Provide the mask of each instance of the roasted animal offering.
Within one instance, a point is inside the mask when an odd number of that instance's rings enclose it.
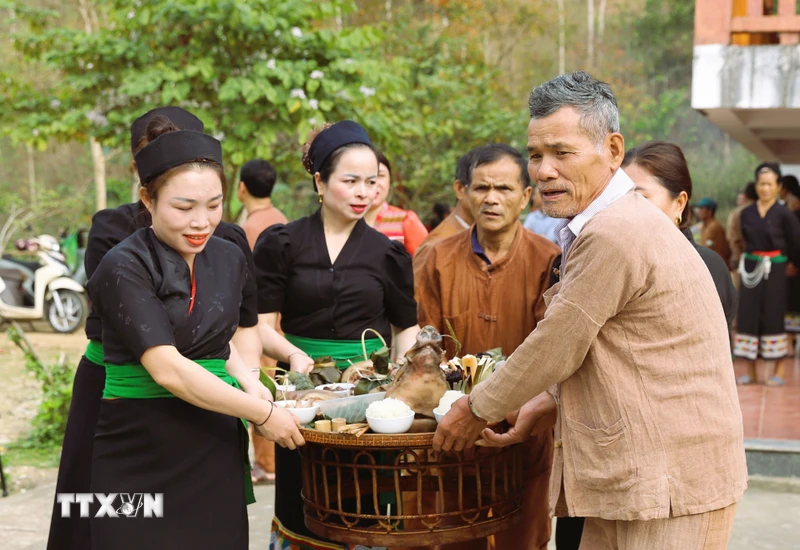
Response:
[[[445,375],[440,366],[444,356],[441,334],[432,326],[426,326],[418,333],[415,344],[406,354],[406,363],[397,370],[394,380],[387,390],[387,397],[401,400],[405,403],[417,414],[433,418],[433,409],[437,407],[440,399],[449,388]]]

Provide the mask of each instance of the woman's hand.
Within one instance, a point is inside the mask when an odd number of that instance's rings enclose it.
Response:
[[[261,426],[255,425],[255,429],[258,434],[267,439],[275,442],[282,447],[293,450],[305,443],[304,439],[299,431],[300,421],[286,409],[277,405],[272,405],[273,409],[269,420]]]
[[[288,361],[291,371],[306,374],[310,373],[314,367],[314,360],[303,352],[294,352],[289,355]]]
[[[249,395],[267,401],[273,401],[273,397],[271,392],[260,380],[256,379],[254,381],[247,383],[247,387],[242,387],[242,390]]]

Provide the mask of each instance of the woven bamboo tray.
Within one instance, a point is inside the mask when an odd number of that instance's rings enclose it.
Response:
[[[318,431],[313,429],[301,428],[301,432],[307,443],[311,443],[339,447],[388,448],[404,448],[408,447],[431,448],[435,432],[419,433],[383,434],[367,433],[359,437],[353,435]]]

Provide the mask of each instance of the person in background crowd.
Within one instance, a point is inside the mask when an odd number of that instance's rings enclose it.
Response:
[[[311,133],[303,153],[303,165],[312,176],[320,204],[318,212],[284,225],[275,225],[261,234],[254,250],[258,279],[259,325],[269,330],[279,312],[287,339],[297,346],[290,359],[305,357],[310,360],[306,367],[290,369],[308,373],[313,367],[313,358],[328,356],[343,370],[364,357],[361,338],[364,330],[370,328],[378,331],[393,350],[395,359],[404,356],[414,343],[418,331],[411,256],[399,241],[391,240],[365,223],[363,218],[376,193],[378,170],[378,159],[366,131],[354,121],[342,121]],[[298,453],[276,447],[276,494],[270,549],[343,550],[344,545],[321,540],[308,529],[304,522],[302,497],[303,476]],[[365,344],[367,355],[383,346],[379,338],[367,338]]]
[[[474,222],[474,218],[471,212],[467,195],[467,189],[469,184],[470,158],[470,152],[460,157],[456,165],[455,178],[453,184],[453,189],[457,199],[456,207],[440,225],[431,231],[417,250],[414,260],[414,266],[415,272],[426,260],[426,256],[435,244],[470,227]]]
[[[271,225],[288,223],[285,215],[273,204],[271,196],[276,180],[275,168],[266,160],[254,159],[244,164],[240,171],[240,179],[237,189],[237,196],[247,212],[246,221],[242,224],[250,249],[254,248],[259,235]],[[275,474],[274,442],[261,437],[255,437],[254,427],[250,426],[254,451],[254,462],[251,474],[253,483],[274,482]],[[277,363],[273,358],[261,355],[261,367],[274,368]]]
[[[743,191],[737,197],[737,207],[729,216],[726,234],[731,252],[729,263],[735,288],[739,288],[740,277],[738,273],[738,265],[745,246],[741,228],[741,213],[744,208],[756,202],[758,197],[756,191],[755,182],[749,182]]]
[[[531,199],[531,211],[527,216],[523,224],[524,228],[544,237],[554,243],[557,243],[557,238],[555,234],[555,229],[560,220],[549,217],[541,211],[542,201],[541,194],[538,188],[534,188]]]
[[[788,349],[790,355],[797,355],[797,346],[800,341],[797,336],[800,332],[800,272],[794,263],[790,262],[787,266],[787,276],[789,285],[787,311],[785,318],[785,328],[789,338]],[[786,192],[786,206],[800,221],[800,184],[794,175],[786,175],[781,178],[783,188]]]
[[[534,331],[489,378],[453,404],[438,426],[432,445],[436,451],[467,450],[479,440],[502,446],[527,439],[537,424],[557,411],[553,466],[550,485],[551,515],[586,517],[580,547],[592,549],[657,550],[726,550],[738,504],[747,486],[742,417],[737,396],[724,314],[710,274],[692,245],[656,207],[634,191],[634,184],[621,167],[625,152],[616,100],[609,86],[581,71],[557,77],[534,88],[529,98],[528,172],[541,188],[545,214],[564,219],[557,230],[563,255],[559,282],[544,293],[547,310]],[[497,433],[486,425],[505,420],[514,425],[505,433]]]
[[[695,206],[697,215],[702,224],[699,244],[712,250],[718,254],[724,260],[727,266],[730,259],[730,247],[727,239],[725,230],[715,217],[717,206],[717,202],[707,197],[703,197]]]
[[[237,196],[247,212],[246,221],[242,224],[242,228],[245,232],[251,249],[255,246],[255,242],[262,231],[271,226],[279,223],[284,224],[288,222],[285,216],[273,203],[271,197],[276,180],[276,173],[274,168],[267,160],[255,159],[246,163],[240,170],[240,179],[237,189]]]
[[[732,325],[738,300],[727,263],[712,249],[696,244],[693,239],[689,227],[691,223],[691,209],[689,205],[692,194],[692,182],[690,172],[682,151],[676,144],[661,141],[649,141],[626,152],[622,166],[634,182],[638,192],[656,206],[674,222],[696,249],[711,274],[724,310],[729,329]]]
[[[379,161],[379,169],[377,183],[377,193],[364,218],[368,225],[374,228],[391,239],[402,244],[413,257],[419,246],[429,233],[415,212],[390,205],[387,201],[391,188],[391,164],[382,152],[376,151]]]
[[[450,215],[452,211],[452,207],[448,204],[440,202],[436,202],[433,206],[433,213],[428,228],[430,232],[437,227],[443,222],[445,218]]]
[[[758,201],[741,211],[741,228],[745,246],[745,252],[740,261],[739,270],[741,277],[740,299],[737,320],[737,331],[734,341],[734,355],[748,361],[748,373],[736,381],[741,384],[751,384],[757,381],[756,361],[760,358],[765,362],[768,385],[783,385],[783,361],[788,351],[788,340],[785,330],[785,317],[787,305],[787,262],[791,261],[796,266],[800,260],[800,220],[784,206],[778,203],[781,173],[779,165],[774,163],[763,163],[755,170]]]
[[[477,220],[471,230],[458,233],[434,245],[424,264],[417,270],[416,289],[419,326],[431,325],[445,335],[452,327],[454,340],[461,343],[461,354],[476,354],[500,347],[507,355],[517,348],[545,315],[544,292],[551,284],[553,264],[560,255],[560,249],[545,238],[523,229],[518,218],[529,202],[532,191],[525,158],[515,149],[505,144],[488,144],[470,151],[471,165],[467,196]],[[551,522],[548,511],[548,484],[553,452],[552,426],[527,441],[524,463],[525,489],[523,508],[527,520],[495,535],[496,549],[513,548],[523,550],[545,549],[550,538]],[[485,548],[486,542],[481,540],[452,546],[458,549]],[[449,357],[455,356],[457,346],[447,339],[444,344]]]

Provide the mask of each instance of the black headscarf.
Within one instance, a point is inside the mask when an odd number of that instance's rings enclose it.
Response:
[[[130,130],[131,140],[131,153],[135,156],[137,146],[145,136],[149,122],[155,117],[160,115],[170,119],[174,125],[183,130],[192,130],[198,132],[204,132],[204,124],[200,119],[191,113],[181,108],[172,106],[166,106],[157,108],[147,112],[135,120],[132,125]]]
[[[201,132],[185,130],[164,133],[141,149],[134,157],[140,180],[144,186],[161,174],[174,167],[192,162],[212,161],[222,165],[222,154],[221,143],[214,138]]]
[[[372,143],[363,127],[354,121],[346,120],[337,123],[319,133],[313,141],[309,150],[308,154],[312,167],[311,171],[312,175],[320,171],[325,162],[335,150],[346,145],[357,143],[364,144],[372,147]]]

